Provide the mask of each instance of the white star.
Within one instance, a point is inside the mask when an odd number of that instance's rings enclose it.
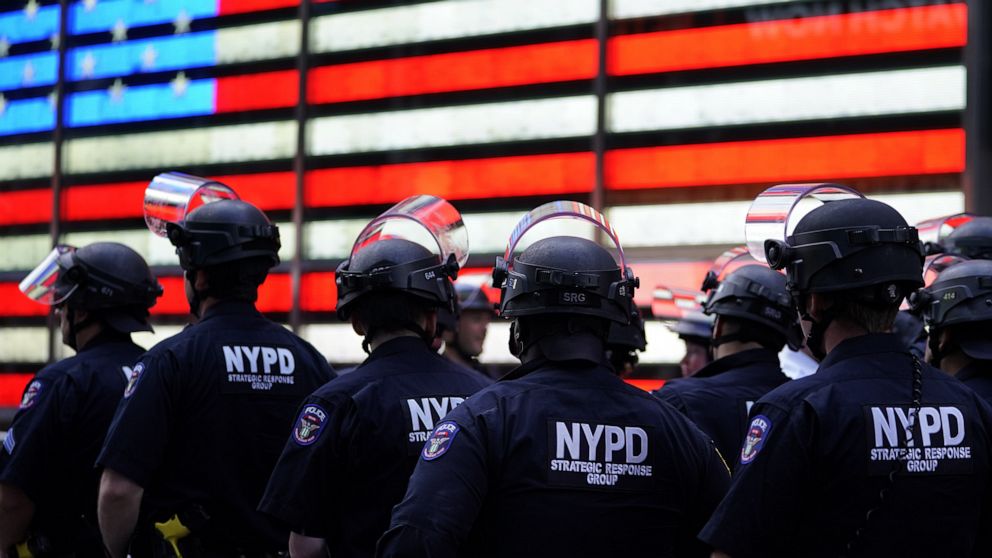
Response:
[[[186,11],[185,9],[181,9],[174,21],[173,24],[175,28],[175,34],[179,34],[188,33],[190,30],[190,26],[192,19]]]
[[[39,5],[37,0],[28,0],[28,1],[24,9],[25,15],[28,20],[33,20],[35,17],[39,9]]]
[[[0,94],[0,116],[2,116],[5,112],[7,103],[5,98],[3,94],[1,92]]]
[[[97,4],[97,0],[83,0],[84,9],[89,12],[90,11],[91,11],[95,8]]]
[[[186,93],[189,83],[185,73],[181,71],[176,76],[170,83],[174,96],[181,97]]]
[[[60,36],[57,31],[50,36],[49,40],[51,44],[51,50],[58,50],[60,43]]]
[[[22,78],[23,84],[27,85],[33,82],[36,74],[34,66],[31,62],[26,62],[23,68]]]
[[[114,81],[112,85],[108,90],[108,92],[111,98],[112,102],[119,102],[123,100],[123,97],[127,87],[125,86],[120,78],[119,78]]]
[[[142,70],[149,70],[154,67],[158,56],[158,53],[152,44],[148,44],[141,55],[142,65]]]
[[[119,42],[127,40],[127,33],[128,29],[125,23],[122,19],[118,19],[115,23],[110,32],[112,37],[112,42]]]
[[[97,62],[96,58],[93,56],[92,52],[87,52],[84,56],[80,63],[81,67],[81,74],[83,78],[92,77],[94,73]]]
[[[0,36],[0,58],[6,57],[8,55],[9,51],[10,44],[5,36]]]

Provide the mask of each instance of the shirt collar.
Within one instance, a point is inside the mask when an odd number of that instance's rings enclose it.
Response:
[[[698,371],[693,377],[712,377],[727,371],[741,368],[757,364],[763,364],[779,366],[779,362],[777,354],[765,348],[756,348],[739,352],[716,360],[708,364]]]
[[[897,335],[886,333],[872,333],[846,339],[840,343],[821,361],[819,370],[825,369],[843,360],[866,355],[877,355],[881,353],[902,353],[909,356],[909,351],[904,342]]]
[[[980,360],[974,360],[960,370],[958,372],[955,376],[960,382],[982,377],[991,377],[990,370],[992,370],[992,362]]]
[[[257,310],[254,303],[249,301],[234,299],[220,299],[209,307],[205,312],[200,322],[216,317],[234,315],[243,315],[248,314],[261,317],[261,313]]]
[[[401,353],[407,353],[413,351],[429,351],[428,347],[422,338],[414,336],[401,336],[389,340],[383,343],[373,350],[365,362],[370,362],[393,355]]]

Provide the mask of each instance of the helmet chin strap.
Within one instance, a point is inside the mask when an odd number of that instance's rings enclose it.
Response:
[[[941,361],[945,355],[945,351],[941,351],[939,338],[941,333],[938,329],[930,332],[928,343],[930,350],[930,360],[929,364],[936,368],[940,368]]]
[[[189,283],[189,289],[186,290],[186,296],[190,309],[190,313],[197,318],[200,319],[200,306],[203,299],[200,291],[196,290],[196,279],[195,270],[186,270],[184,274],[186,282]]]
[[[806,338],[806,345],[817,360],[821,360],[825,357],[827,353],[825,345],[825,333],[835,318],[835,314],[832,309],[827,309],[821,312],[821,319],[817,320],[812,317],[808,312],[803,312],[802,319],[811,322],[810,331]]]
[[[75,351],[78,351],[78,336],[79,332],[98,320],[89,313],[86,318],[77,322],[76,319],[76,309],[66,306],[66,318],[68,322],[69,332],[66,344]]]

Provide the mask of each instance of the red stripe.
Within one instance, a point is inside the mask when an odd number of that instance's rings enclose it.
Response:
[[[495,198],[517,196],[554,195],[589,192],[592,188],[595,162],[591,152],[467,160],[321,169],[307,173],[305,201],[308,207],[342,206],[393,203],[414,194],[433,194],[450,200]]]
[[[311,312],[329,312],[334,310],[336,305],[336,291],[333,272],[311,272],[303,275],[301,289],[301,310]],[[290,275],[285,273],[269,274],[265,283],[260,287],[257,308],[264,313],[287,313],[291,311],[292,300]],[[152,315],[174,315],[183,316],[189,314],[189,307],[185,297],[184,280],[180,275],[170,277],[160,277],[159,281],[164,287],[163,295],[152,309]],[[0,288],[6,286],[0,283]]]
[[[297,105],[298,93],[298,73],[295,69],[254,74],[217,78],[215,105],[216,112],[220,113],[291,107]]]
[[[34,377],[34,374],[26,373],[4,373],[0,375],[0,407],[19,407],[26,384]]]
[[[452,91],[458,91],[595,78],[597,70],[598,53],[596,40],[590,39],[542,44],[365,62],[319,67],[311,71],[308,86],[308,100],[312,103],[330,103]]]
[[[749,183],[780,183],[800,180],[837,179],[956,173],[964,171],[964,131],[960,129],[935,130],[806,138],[640,148],[613,151],[606,154],[605,169],[607,187],[616,190],[625,190]]]
[[[218,15],[224,15],[240,13],[244,13],[299,5],[299,0],[218,0]]]
[[[53,202],[50,188],[36,189],[6,192],[0,193],[0,225],[15,225],[44,222],[49,222],[52,217],[52,208]]]
[[[609,41],[608,60],[609,74],[625,75],[861,55],[963,46],[966,41],[967,14],[966,5],[962,3],[784,20],[620,36]]]
[[[666,380],[662,379],[624,379],[625,382],[633,386],[649,392],[659,389],[665,384]]]
[[[7,283],[0,283],[0,301],[3,301],[0,313],[5,317],[47,316],[49,310],[48,306],[35,302],[19,291],[17,282],[9,282]]]

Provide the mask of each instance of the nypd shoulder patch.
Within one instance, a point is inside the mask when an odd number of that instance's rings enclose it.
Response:
[[[422,452],[422,456],[425,461],[432,461],[442,456],[447,452],[460,428],[455,422],[450,421],[446,421],[438,424],[425,444]]]
[[[293,432],[293,439],[299,445],[304,446],[308,446],[314,443],[318,438],[323,430],[328,417],[327,413],[321,406],[314,404],[307,404],[303,408],[296,422]]]
[[[39,380],[33,380],[26,389],[23,395],[19,408],[22,410],[33,407],[37,402],[44,390],[45,384]]]
[[[763,415],[757,415],[752,420],[748,428],[745,440],[741,450],[740,463],[747,464],[753,461],[763,446],[766,441],[772,426],[771,420],[767,417]]]
[[[137,363],[131,370],[127,385],[125,389],[123,397],[128,398],[133,394],[144,369],[143,363]]]

